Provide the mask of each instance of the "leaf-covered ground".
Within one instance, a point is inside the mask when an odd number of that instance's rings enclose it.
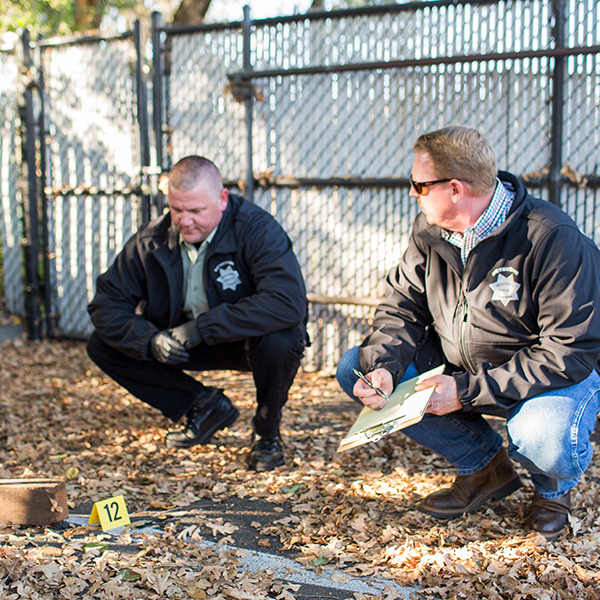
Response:
[[[240,409],[241,417],[231,429],[219,433],[210,445],[189,450],[167,450],[162,439],[170,423],[153,409],[136,400],[100,372],[88,359],[83,342],[16,340],[0,346],[0,478],[48,477],[66,479],[71,510],[123,493],[134,524],[121,535],[122,548],[128,547],[143,514],[159,519],[201,501],[248,503],[258,500],[273,505],[279,518],[253,524],[267,547],[272,538],[315,571],[335,567],[350,576],[376,574],[399,584],[415,586],[415,598],[564,599],[600,599],[600,460],[596,457],[575,493],[571,534],[552,543],[522,529],[523,515],[533,488],[524,474],[525,487],[503,501],[486,505],[477,513],[444,523],[415,510],[418,498],[452,481],[452,473],[443,460],[409,442],[399,433],[339,455],[336,447],[356,416],[356,407],[344,397],[331,374],[302,372],[296,378],[282,424],[288,465],[270,473],[249,473],[245,467],[254,403],[252,376],[235,372],[199,373],[204,382],[222,387]],[[79,526],[25,527],[0,522],[0,599],[152,598],[294,598],[295,587],[278,582],[269,571],[252,574],[238,568],[242,554],[201,545],[202,538],[228,544],[236,527],[224,519],[191,526],[168,520],[161,534],[144,534],[136,539],[136,553],[116,550],[99,527]],[[396,598],[389,588],[379,598]]]

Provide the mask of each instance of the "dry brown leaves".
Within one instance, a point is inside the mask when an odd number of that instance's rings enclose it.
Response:
[[[222,387],[240,409],[241,417],[231,429],[218,434],[211,445],[186,451],[167,450],[161,441],[170,423],[103,375],[87,358],[84,343],[63,341],[35,343],[16,340],[0,347],[0,478],[33,477],[65,477],[71,508],[123,493],[130,513],[158,514],[206,498],[218,503],[233,497],[250,502],[256,497],[277,505],[281,517],[264,526],[252,523],[265,536],[276,536],[285,548],[301,553],[300,561],[317,571],[334,566],[351,576],[377,574],[403,585],[422,586],[414,597],[454,599],[600,599],[600,468],[596,457],[574,495],[573,534],[550,543],[521,529],[530,486],[474,514],[444,523],[419,513],[413,506],[419,497],[452,480],[445,462],[396,434],[340,455],[335,452],[340,439],[355,418],[356,410],[345,399],[331,374],[299,372],[282,423],[289,464],[272,473],[250,474],[245,467],[255,389],[248,374],[220,372],[202,375],[203,381]],[[268,571],[252,575],[238,568],[241,557],[230,551],[202,547],[199,527],[183,529],[170,522],[160,534],[146,535],[133,553],[125,551],[134,529],[122,533],[118,549],[97,527],[33,528],[4,524],[0,529],[0,597],[8,599],[135,598],[294,598],[294,589],[275,580]],[[227,542],[231,529],[225,521],[207,524],[215,539]]]

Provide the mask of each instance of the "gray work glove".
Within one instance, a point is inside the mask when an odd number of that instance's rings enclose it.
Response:
[[[161,331],[154,336],[150,341],[150,349],[153,356],[157,361],[164,363],[168,365],[173,365],[189,361],[189,355],[184,346],[172,337],[169,331]]]
[[[171,329],[171,336],[188,350],[197,346],[202,341],[202,337],[198,329],[196,320],[195,319]]]

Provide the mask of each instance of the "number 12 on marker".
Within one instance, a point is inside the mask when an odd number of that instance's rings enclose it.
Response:
[[[88,524],[91,524],[99,522],[103,531],[130,524],[130,520],[123,496],[120,495],[95,503],[89,519]]]

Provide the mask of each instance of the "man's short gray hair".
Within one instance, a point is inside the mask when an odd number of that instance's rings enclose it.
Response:
[[[191,155],[181,159],[174,165],[169,174],[169,186],[181,191],[188,191],[194,188],[200,180],[204,182],[218,195],[223,188],[223,184],[219,170],[211,161],[203,157],[195,155]]]
[[[456,179],[469,183],[473,193],[477,195],[485,195],[495,188],[498,170],[495,153],[488,139],[476,129],[463,126],[449,126],[422,135],[418,138],[413,147],[414,152],[426,152],[431,158],[434,164],[435,174],[438,179]]]

